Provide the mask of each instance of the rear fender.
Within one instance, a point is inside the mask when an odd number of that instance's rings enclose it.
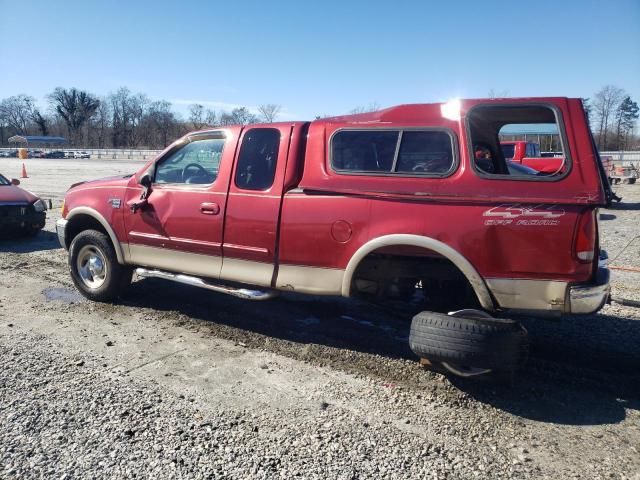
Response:
[[[432,238],[418,235],[406,234],[393,234],[379,237],[369,241],[360,247],[350,259],[344,274],[342,286],[342,295],[346,297],[350,296],[353,276],[360,262],[370,253],[381,248],[394,246],[398,247],[405,246],[418,247],[434,251],[451,261],[466,277],[473,289],[480,303],[485,310],[493,311],[495,307],[490,293],[484,280],[470,262],[458,252],[446,244]]]

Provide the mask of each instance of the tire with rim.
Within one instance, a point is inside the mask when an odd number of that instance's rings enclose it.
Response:
[[[133,269],[119,264],[114,248],[109,238],[104,233],[94,230],[86,230],[81,232],[73,239],[69,251],[69,266],[72,280],[82,295],[91,300],[102,302],[106,302],[114,299],[121,295],[131,282]]]
[[[493,371],[512,372],[518,369],[525,362],[528,355],[528,339],[526,331],[519,322],[508,319],[496,319],[483,312],[472,310],[465,310],[449,315],[435,312],[425,311],[415,316],[412,321],[409,340],[411,350],[421,357],[455,367],[447,369],[456,374],[463,371]]]

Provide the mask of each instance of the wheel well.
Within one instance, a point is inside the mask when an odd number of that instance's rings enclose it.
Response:
[[[78,214],[70,218],[65,230],[65,243],[68,250],[74,238],[80,233],[85,230],[96,230],[104,234],[110,238],[109,234],[98,219],[88,214]]]
[[[359,263],[353,275],[351,283],[351,291],[355,294],[362,294],[379,298],[415,299],[415,292],[421,290],[424,298],[428,300],[447,292],[460,302],[460,308],[479,306],[474,288],[462,270],[447,258],[434,251],[420,247],[405,247],[395,248],[383,247],[375,250],[367,254]]]

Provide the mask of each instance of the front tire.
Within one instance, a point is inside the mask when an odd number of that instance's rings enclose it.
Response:
[[[85,230],[78,234],[72,241],[69,251],[69,266],[72,280],[82,295],[91,300],[101,302],[107,302],[119,297],[129,285],[132,277],[132,269],[119,264],[114,248],[109,238],[104,233],[94,230]]]

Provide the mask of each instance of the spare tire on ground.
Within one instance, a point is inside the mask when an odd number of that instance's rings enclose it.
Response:
[[[473,376],[462,373],[473,371],[483,373],[491,371],[513,372],[525,362],[528,355],[528,340],[527,333],[520,323],[514,320],[493,318],[485,312],[474,310],[464,310],[448,314],[426,311],[417,314],[412,321],[409,341],[411,350],[417,355],[430,361],[441,362],[450,372],[463,376]]]

